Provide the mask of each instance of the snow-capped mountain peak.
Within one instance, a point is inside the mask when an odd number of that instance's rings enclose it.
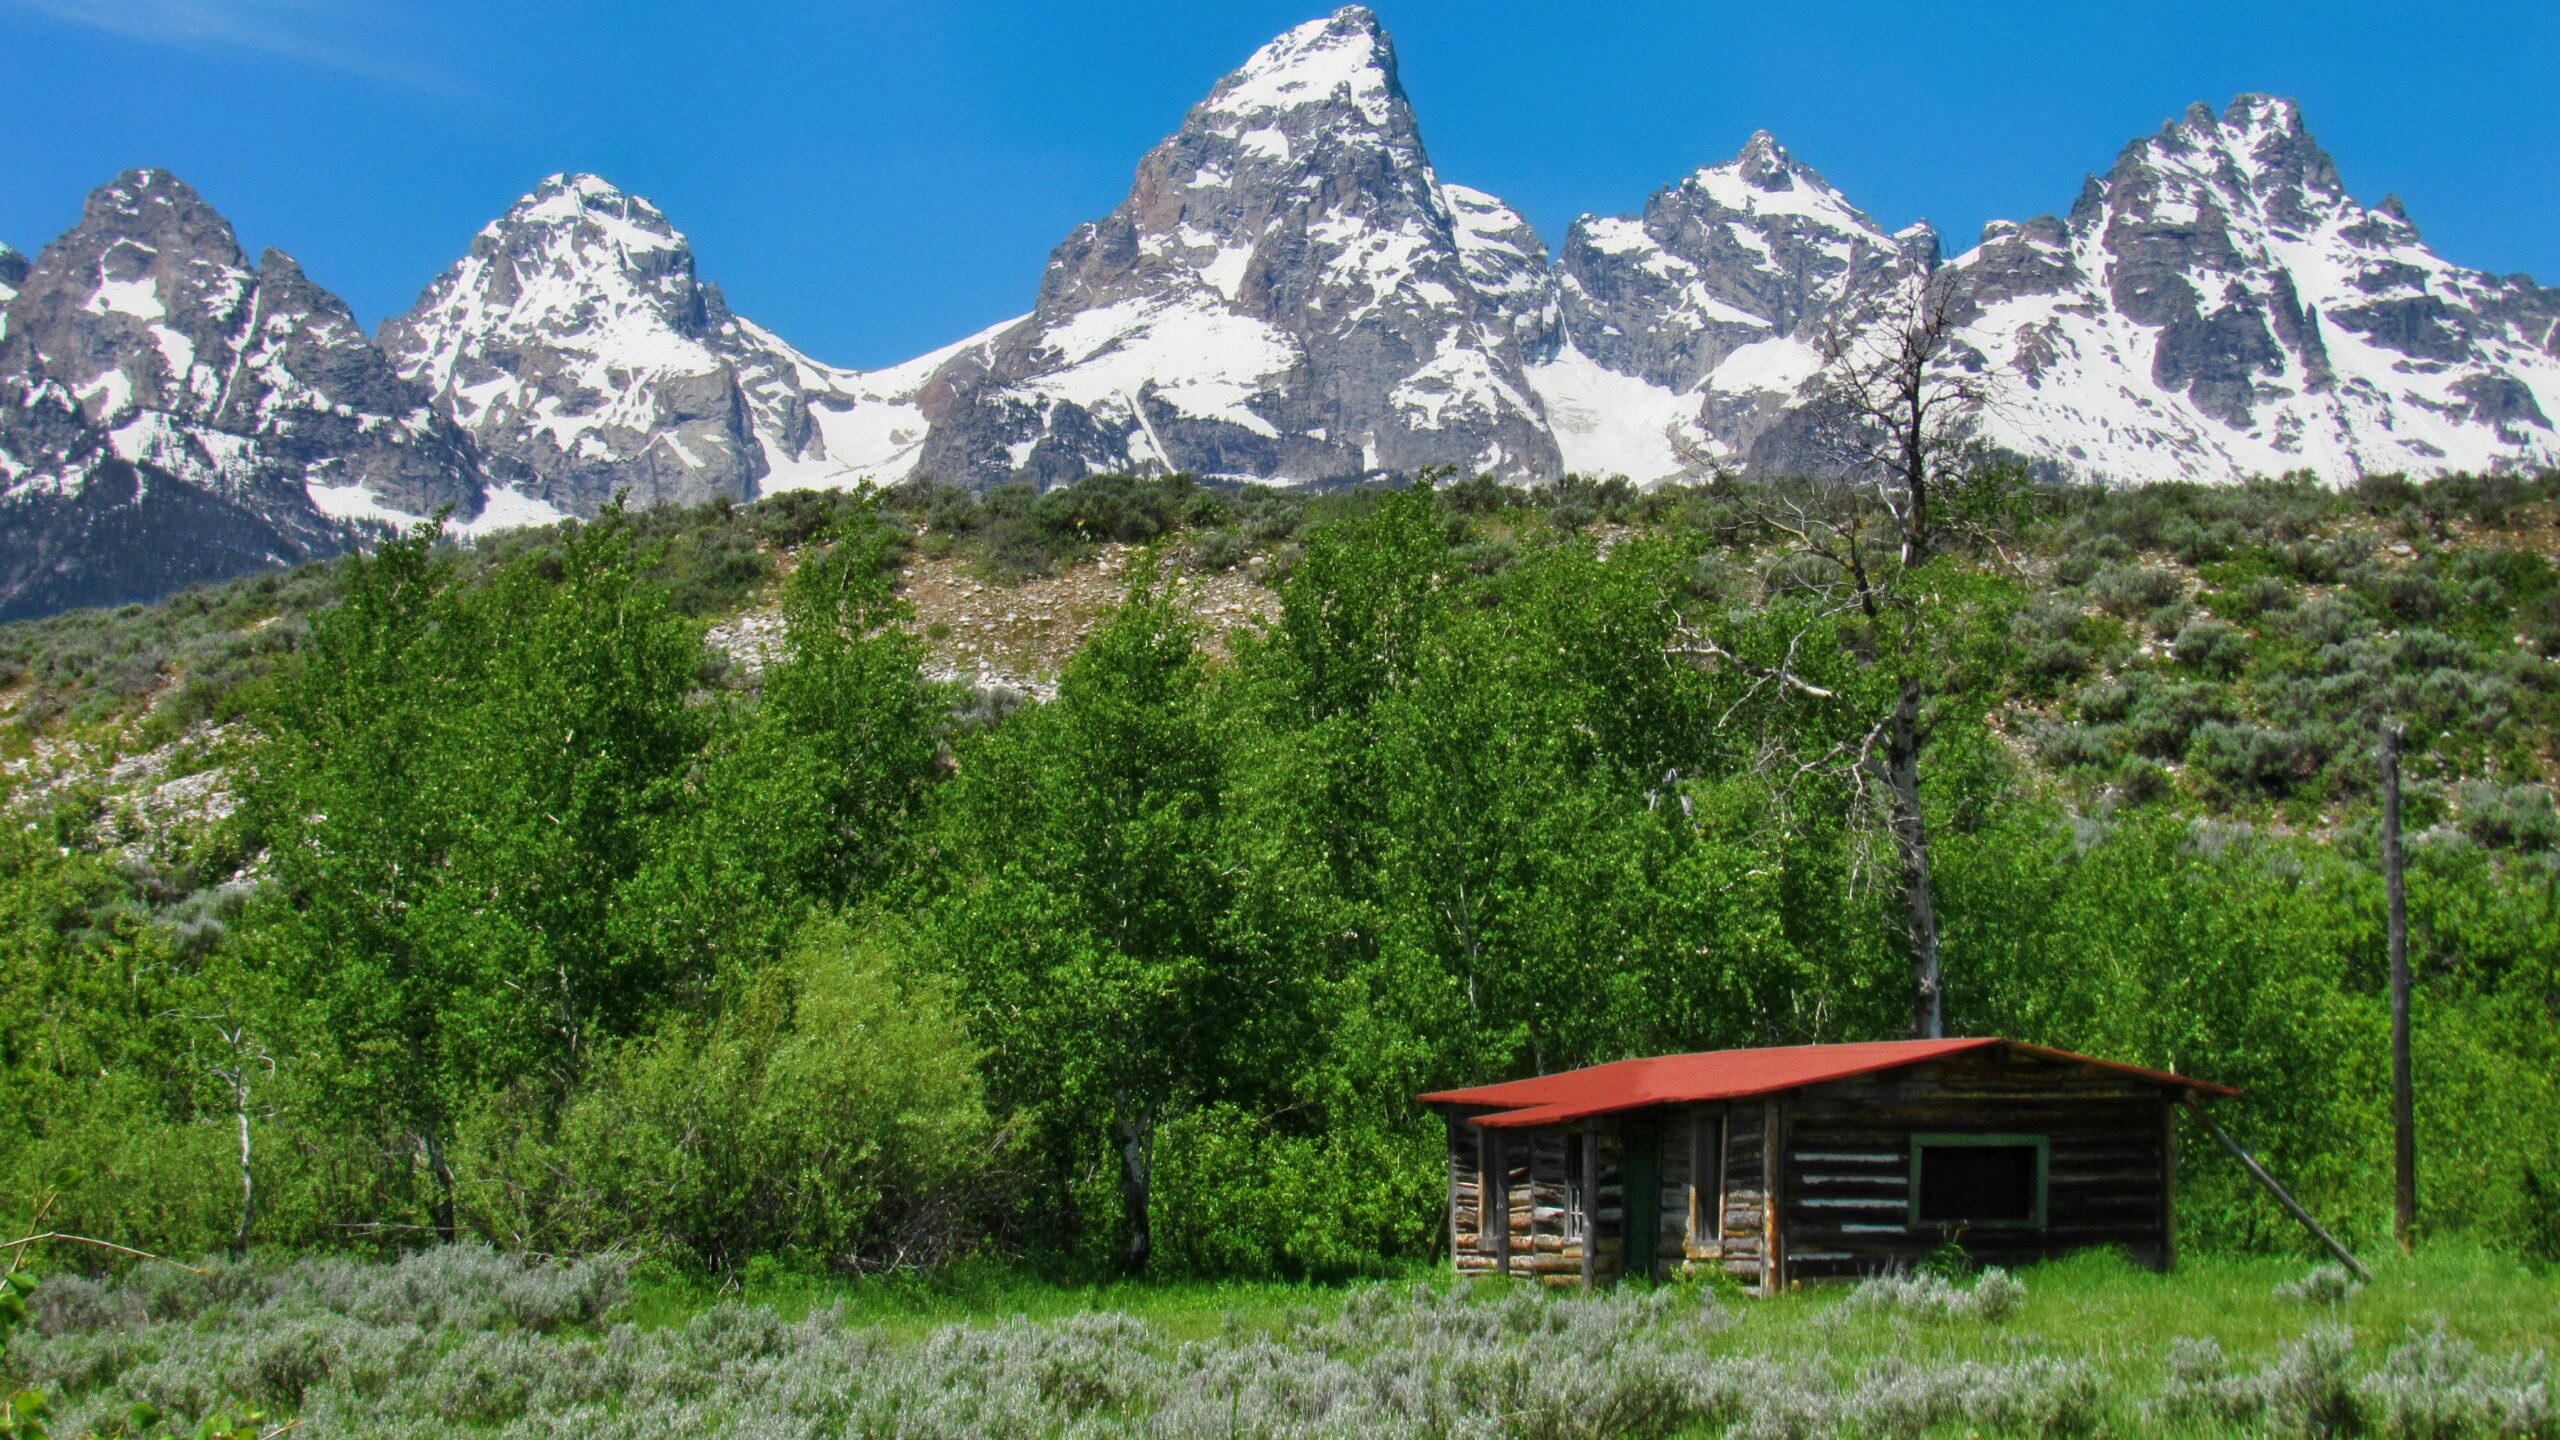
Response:
[[[164,170],[133,170],[91,193],[78,223],[21,271],[0,342],[0,519],[0,613],[111,599],[343,548],[359,537],[350,522],[397,520],[448,507],[467,520],[483,511],[482,489],[468,446],[367,340],[345,305],[272,249],[253,268],[225,219],[190,188]],[[32,570],[17,569],[16,555],[60,551]]]
[[[1759,131],[1729,161],[1703,167],[1653,195],[1640,215],[1576,220],[1560,254],[1558,343],[1532,372],[1569,468],[1648,480],[1742,465],[1752,446],[1818,364],[1814,333],[1848,298],[1916,249],[1935,262],[1934,231],[1891,235],[1765,131]]]
[[[188,186],[164,170],[130,171],[90,194],[80,224],[44,250],[11,305],[11,332],[0,343],[0,371],[68,397],[85,421],[106,434],[114,454],[231,497],[316,487],[314,503],[338,518],[370,518],[382,510],[413,514],[452,505],[467,518],[481,506],[476,473],[458,438],[390,369],[338,298],[310,281],[289,257],[271,249],[253,269],[227,221]]]
[[[1797,161],[1770,131],[1756,130],[1731,162],[1699,168],[1683,184],[1708,191],[1720,206],[1745,213],[1763,210],[1812,210],[1830,217],[1864,220],[1817,171]]]
[[[2225,479],[2306,468],[2339,480],[2374,471],[2477,469],[2560,460],[2560,350],[2551,343],[2560,297],[2520,279],[2501,279],[2447,265],[2427,248],[2396,201],[2368,209],[2354,201],[2292,101],[2244,94],[2218,113],[2201,104],[2126,148],[2106,175],[2086,185],[2069,218],[1986,232],[1982,246],[1958,260],[1980,311],[1968,331],[2006,391],[1992,423],[1994,439],[2060,471],[2113,480],[2187,477]]]
[[[1363,6],[1347,6],[1327,18],[1298,25],[1260,48],[1243,66],[1220,81],[1200,106],[1200,113],[1260,120],[1309,106],[1344,107],[1373,125],[1384,126],[1396,121],[1405,110],[1392,44],[1374,14]]]
[[[698,280],[690,245],[655,206],[591,174],[550,176],[475,235],[467,254],[427,289],[410,313],[385,322],[380,338],[405,375],[427,386],[440,406],[473,435],[489,468],[562,510],[585,514],[625,489],[640,503],[751,497],[767,467],[758,420],[780,433],[806,429],[806,414],[787,400],[773,417],[757,415],[739,388],[736,337],[715,291]]]
[[[550,175],[475,234],[463,256],[369,342],[345,307],[280,251],[250,261],[221,215],[166,171],[132,170],[90,195],[80,223],[30,261],[0,246],[0,614],[119,599],[354,545],[374,527],[449,509],[473,531],[591,512],[622,491],[642,505],[921,477],[968,487],[1138,469],[1295,482],[1450,465],[1528,481],[1567,469],[1647,480],[1812,463],[1800,423],[1828,341],[1873,321],[1894,284],[1942,266],[1940,236],[1925,220],[1890,232],[1766,131],[1655,192],[1636,214],[1580,217],[1554,255],[1514,209],[1437,175],[1377,17],[1356,5],[1282,33],[1221,79],[1140,162],[1125,200],[1054,248],[1030,314],[901,365],[865,373],[823,365],[730,309],[665,211],[591,173]],[[2197,105],[2128,144],[2062,214],[1991,223],[1952,267],[1964,355],[1994,393],[1987,437],[2051,474],[2112,481],[2223,480],[2308,468],[2326,478],[2560,464],[2560,292],[2455,266],[2433,253],[2397,197],[2359,204],[2291,100],[2244,94],[2220,109]]]
[[[549,176],[476,234],[467,254],[429,287],[410,313],[384,323],[380,338],[405,373],[431,389],[438,405],[471,433],[488,468],[561,512],[588,514],[622,492],[639,504],[749,498],[776,489],[896,478],[924,439],[913,364],[870,375],[820,364],[732,311],[717,288],[699,276],[689,240],[655,204],[591,173]]]
[[[623,254],[684,249],[687,243],[652,202],[625,192],[602,177],[589,173],[562,173],[548,176],[498,220],[492,222],[482,233],[497,234],[533,226],[568,226],[584,228]]]
[[[1543,248],[1518,216],[1487,196],[1439,182],[1397,77],[1393,47],[1371,12],[1354,6],[1281,35],[1220,82],[1141,163],[1127,199],[1108,216],[1078,228],[1054,251],[1033,316],[992,344],[949,363],[925,391],[933,429],[920,462],[927,475],[977,486],[1024,475],[1049,483],[1105,468],[1170,469],[1293,481],[1443,463],[1529,474],[1553,473],[1555,455],[1523,373],[1524,344],[1536,335],[1546,308]]]

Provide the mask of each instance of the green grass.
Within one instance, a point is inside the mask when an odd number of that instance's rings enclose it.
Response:
[[[2132,1265],[2111,1252],[2093,1252],[2016,1272],[2027,1291],[2018,1313],[1994,1325],[1906,1323],[1889,1313],[1840,1311],[1846,1287],[1812,1287],[1751,1305],[1755,1321],[1734,1332],[1744,1350],[1776,1356],[1820,1344],[1841,1360],[1872,1360],[1891,1354],[1926,1361],[1988,1358],[2025,1346],[2040,1355],[2087,1362],[2102,1371],[2119,1393],[2155,1390],[2169,1343],[2180,1338],[2213,1338],[2242,1366],[2264,1361],[2316,1321],[2344,1322],[2354,1330],[2359,1351],[2382,1348],[2442,1323],[2447,1333],[2493,1351],[2539,1350],[2560,1354],[2560,1272],[2537,1271],[2512,1259],[2469,1248],[2446,1247],[2410,1257],[2366,1258],[2375,1282],[2334,1307],[2278,1297],[2277,1286],[2299,1280],[2312,1266],[2299,1259],[2256,1256],[2189,1257],[2169,1276]]]
[[[1751,1322],[1734,1334],[1742,1351],[1777,1357],[1819,1345],[1845,1360],[1897,1353],[1914,1358],[1959,1359],[2008,1352],[2023,1340],[2045,1355],[2089,1361],[2130,1381],[2156,1385],[2160,1357],[2173,1338],[2213,1337],[2239,1362],[2269,1356],[2315,1320],[2342,1320],[2376,1345],[2443,1323],[2448,1333],[2494,1350],[2540,1349],[2560,1355],[2560,1273],[2470,1247],[2444,1246],[2412,1256],[2365,1257],[2375,1281],[2338,1307],[2278,1297],[2277,1287],[2302,1278],[2311,1264],[2289,1257],[2220,1255],[2188,1258],[2166,1276],[2101,1250],[2021,1270],[2028,1298],[2020,1312],[1995,1326],[1901,1323],[1890,1313],[1841,1311],[1848,1285],[1813,1285],[1769,1299],[1737,1299]],[[792,1322],[839,1304],[847,1321],[897,1339],[918,1338],[945,1324],[1020,1318],[1046,1322],[1104,1310],[1144,1320],[1177,1341],[1273,1330],[1310,1314],[1327,1317],[1374,1288],[1493,1289],[1520,1282],[1467,1282],[1434,1265],[1353,1282],[1133,1280],[1069,1284],[997,1263],[964,1263],[939,1270],[866,1277],[819,1275],[762,1267],[722,1280],[647,1269],[635,1277],[623,1317],[647,1329],[679,1326],[715,1304],[738,1303],[769,1309]]]
[[[894,1340],[918,1339],[945,1325],[1019,1318],[1047,1322],[1106,1311],[1145,1320],[1174,1340],[1204,1340],[1242,1330],[1265,1333],[1312,1312],[1331,1315],[1352,1296],[1377,1286],[1448,1288],[1459,1283],[1442,1268],[1417,1266],[1377,1279],[1344,1283],[1236,1280],[1132,1279],[1074,1283],[1056,1281],[1002,1262],[962,1262],[937,1269],[858,1277],[801,1272],[752,1264],[741,1274],[717,1279],[645,1266],[634,1278],[622,1317],[646,1330],[681,1326],[711,1307],[734,1302],[769,1309],[792,1323],[837,1305],[850,1324],[871,1328]]]

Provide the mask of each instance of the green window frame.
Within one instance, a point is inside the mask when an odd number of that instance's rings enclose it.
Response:
[[[1977,1229],[2043,1229],[2047,1224],[2050,1169],[2050,1138],[2043,1134],[1916,1132],[1910,1140],[1909,1181],[1906,1222],[1914,1230],[1959,1223]],[[1929,1148],[2031,1148],[2034,1156],[2034,1180],[2031,1215],[2024,1219],[1923,1219],[1921,1212],[1923,1156]]]

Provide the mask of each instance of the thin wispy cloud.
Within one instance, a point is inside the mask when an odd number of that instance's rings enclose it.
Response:
[[[362,7],[343,0],[0,0],[0,9],[14,10],[142,42],[198,52],[266,55],[421,90],[451,94],[464,88],[451,77],[402,58],[384,54],[360,35]]]

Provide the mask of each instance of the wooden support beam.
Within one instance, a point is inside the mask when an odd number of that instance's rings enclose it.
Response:
[[[2163,1102],[2161,1110],[2162,1177],[2160,1207],[2161,1229],[2161,1268],[2164,1273],[2174,1270],[2176,1259],[2175,1199],[2179,1159],[2175,1104]]]
[[[1763,1183],[1762,1294],[1772,1297],[1780,1292],[1783,1261],[1781,1215],[1781,1180],[1783,1172],[1783,1153],[1782,1108],[1787,1102],[1787,1096],[1773,1095],[1763,1102],[1764,1133],[1761,1159]]]
[[[2269,1191],[2284,1209],[2303,1225],[2353,1273],[2361,1280],[2370,1282],[2372,1277],[2369,1271],[2346,1247],[2275,1180],[2245,1147],[2227,1134],[2211,1117],[2198,1097],[2190,1093],[2184,1100],[2188,1110],[2216,1141],[2237,1160],[2250,1175]]]
[[[1726,1211],[1730,1202],[1728,1182],[1731,1107],[1729,1103],[1720,1108],[1714,1120],[1714,1170],[1712,1238],[1716,1253],[1720,1258],[1726,1245]]]
[[[1599,1241],[1598,1210],[1599,1175],[1598,1122],[1596,1118],[1585,1122],[1580,1142],[1583,1147],[1582,1182],[1578,1199],[1581,1211],[1581,1280],[1586,1289],[1596,1286]]]
[[[1446,1242],[1454,1272],[1458,1263],[1458,1247],[1460,1192],[1460,1166],[1462,1123],[1453,1117],[1444,1117],[1449,1136],[1447,1163],[1448,1175],[1447,1196],[1440,1238]],[[1483,1182],[1480,1163],[1481,1150],[1479,1145],[1477,1186],[1480,1195]],[[1438,1257],[1436,1252],[1439,1241],[1435,1241],[1434,1262]]]
[[[1488,1148],[1491,1156],[1489,1174],[1481,1184],[1490,1187],[1483,1192],[1496,1198],[1486,1209],[1487,1216],[1497,1217],[1494,1246],[1495,1273],[1508,1276],[1511,1266],[1511,1192],[1506,1133],[1493,1129],[1488,1134]]]

